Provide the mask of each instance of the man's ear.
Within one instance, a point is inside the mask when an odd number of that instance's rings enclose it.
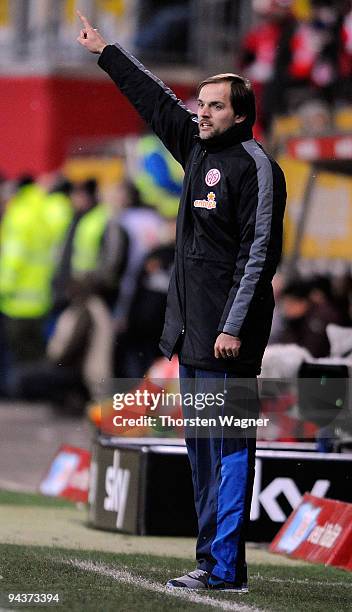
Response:
[[[245,121],[246,117],[247,116],[235,115],[235,121],[236,125],[238,123],[243,123],[241,122]]]

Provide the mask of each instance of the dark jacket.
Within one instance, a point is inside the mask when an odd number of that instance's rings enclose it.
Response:
[[[175,265],[169,289],[165,323],[160,345],[162,351],[169,359],[176,350],[182,364],[205,369],[236,372],[244,376],[254,375],[260,371],[262,356],[269,336],[274,304],[271,282],[281,255],[282,241],[282,223],[286,197],[285,181],[281,169],[262,149],[252,137],[251,128],[244,122],[233,127],[218,137],[207,140],[199,139],[197,120],[165,85],[118,45],[108,45],[99,58],[99,64],[110,76],[183,167],[185,176],[177,223]],[[240,338],[242,343],[238,358],[234,360],[215,359],[214,354],[214,342],[221,331]]]

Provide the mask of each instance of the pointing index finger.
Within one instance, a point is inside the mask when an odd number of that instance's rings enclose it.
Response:
[[[78,16],[81,20],[86,30],[87,29],[92,29],[92,27],[85,16],[77,9],[77,11],[76,11]]]

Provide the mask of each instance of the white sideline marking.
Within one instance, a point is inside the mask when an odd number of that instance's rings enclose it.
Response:
[[[34,493],[38,492],[36,488],[34,487],[30,487],[17,483],[17,482],[4,479],[0,479],[0,489],[7,490],[12,492],[29,493]]]
[[[352,582],[328,582],[316,581],[309,579],[300,579],[290,578],[286,579],[276,578],[275,577],[269,578],[262,576],[259,574],[251,574],[250,577],[251,580],[258,580],[266,582],[285,583],[300,584],[310,586],[325,586],[340,587],[338,586],[348,587],[352,588]]]
[[[82,561],[75,559],[71,559],[68,563],[77,568],[85,571],[98,573],[98,574],[110,577],[119,582],[125,583],[151,591],[168,595],[194,603],[198,604],[207,605],[222,610],[240,612],[263,612],[257,608],[230,602],[201,595],[190,590],[176,589],[171,589],[149,580],[136,576],[125,570],[119,570],[100,564],[96,564],[90,561]]]

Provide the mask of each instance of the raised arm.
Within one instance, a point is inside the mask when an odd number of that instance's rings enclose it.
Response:
[[[198,132],[196,118],[164,83],[149,71],[135,58],[118,44],[111,45],[107,43],[97,30],[93,28],[86,18],[77,11],[83,26],[77,39],[79,43],[93,53],[100,54],[98,65],[106,71],[121,91],[129,100],[144,120],[163,142],[178,162],[185,166],[190,151],[193,145],[194,137]]]

